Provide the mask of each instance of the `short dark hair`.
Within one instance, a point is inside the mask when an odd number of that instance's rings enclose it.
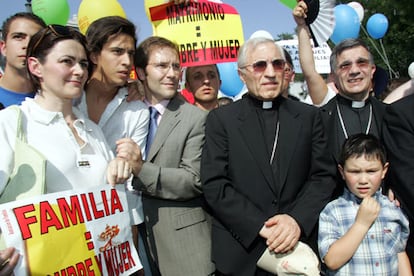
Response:
[[[91,23],[87,30],[86,35],[89,51],[91,53],[97,53],[101,52],[105,44],[110,39],[114,36],[121,34],[125,34],[132,37],[134,40],[134,48],[136,45],[137,40],[136,33],[136,29],[134,24],[129,20],[119,16],[108,16],[96,20]]]
[[[36,57],[40,63],[44,63],[48,54],[49,54],[52,48],[59,42],[63,40],[74,40],[78,42],[82,45],[85,50],[88,59],[88,52],[87,43],[84,35],[74,28],[65,26],[57,25],[49,25],[45,28],[44,28],[31,37],[27,48],[26,59],[30,57]],[[40,89],[40,82],[37,76],[34,75],[30,72],[27,61],[26,65],[28,73],[35,89]]]
[[[286,63],[287,63],[293,68],[294,68],[292,58],[288,51],[285,49],[283,49],[285,57]]]
[[[6,41],[8,33],[9,33],[12,22],[19,19],[24,19],[29,20],[44,28],[47,26],[43,19],[36,15],[32,13],[26,12],[19,12],[9,17],[3,22],[2,29],[2,38],[5,42]]]
[[[366,49],[368,51],[369,55],[369,62],[374,65],[374,59],[372,54],[367,44],[360,39],[349,38],[351,39],[346,39],[342,41],[333,48],[330,58],[330,62],[331,72],[335,72],[337,68],[337,57],[345,50],[357,47],[362,47]]]
[[[350,136],[344,143],[339,157],[339,163],[342,167],[349,158],[354,157],[358,158],[364,155],[368,158],[371,158],[380,160],[383,166],[387,161],[386,152],[385,148],[379,140],[379,139],[372,135],[368,134],[361,133]]]
[[[219,98],[218,99],[218,105],[221,106],[227,105],[233,103],[233,99],[229,97],[224,96]]]
[[[135,53],[135,66],[138,68],[145,69],[148,64],[148,60],[152,50],[155,48],[170,48],[176,51],[176,52],[179,57],[179,50],[178,45],[171,41],[165,38],[157,36],[151,36],[140,43]]]

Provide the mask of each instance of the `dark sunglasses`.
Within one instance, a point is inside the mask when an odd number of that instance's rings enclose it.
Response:
[[[71,35],[70,29],[68,27],[59,25],[51,24],[53,25],[48,25],[40,37],[36,42],[32,48],[32,52],[34,52],[46,36],[46,35],[53,34],[58,37],[70,37]]]
[[[271,61],[263,60],[259,60],[251,64],[246,65],[240,68],[245,68],[251,66],[253,67],[254,72],[260,72],[260,73],[265,71],[267,67],[268,63],[270,63],[275,71],[283,71],[284,69],[285,64],[285,60],[281,59],[274,59]]]

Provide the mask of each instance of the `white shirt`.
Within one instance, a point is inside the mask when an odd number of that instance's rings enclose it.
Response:
[[[78,134],[85,143],[82,147],[78,144],[72,131],[67,124],[61,112],[54,112],[48,111],[40,107],[33,99],[27,98],[21,105],[23,129],[26,135],[28,143],[44,155],[47,160],[46,167],[46,192],[49,193],[93,186],[101,185],[106,183],[106,171],[108,163],[113,157],[102,132],[98,126],[83,116],[81,112],[75,108],[72,110],[78,119],[73,124]],[[0,112],[0,150],[1,154],[0,163],[0,192],[3,190],[13,169],[14,164],[14,148],[16,136],[17,124],[17,114],[15,110],[11,109],[5,109]],[[78,161],[88,161],[90,166],[78,166]]]
[[[107,106],[102,114],[98,124],[101,128],[109,145],[114,153],[116,152],[116,141],[122,138],[130,138],[137,143],[140,148],[143,156],[145,151],[147,132],[148,134],[149,112],[147,106],[141,101],[135,101],[127,102],[126,98],[128,94],[127,88],[121,88],[116,95]],[[131,185],[131,181],[128,180],[126,192],[132,223],[134,225],[143,222],[143,213],[140,193],[134,191]],[[82,97],[78,105],[79,109],[87,116],[86,93],[83,93]]]

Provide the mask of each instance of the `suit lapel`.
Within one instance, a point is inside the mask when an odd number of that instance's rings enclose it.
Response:
[[[321,109],[322,113],[322,118],[324,122],[324,128],[328,138],[329,136],[328,142],[329,152],[331,152],[334,160],[338,161],[336,156],[339,148],[340,149],[342,145],[341,145],[338,131],[342,129],[339,124],[339,120],[336,107],[337,100],[335,96],[330,102],[329,102]]]
[[[240,123],[239,130],[244,141],[246,145],[256,162],[256,163],[273,192],[275,192],[274,177],[269,162],[268,155],[266,148],[265,141],[258,116],[255,109],[250,107],[244,99],[242,104],[241,109],[239,116]]]
[[[175,96],[169,103],[163,115],[159,125],[148,155],[147,160],[152,160],[166,140],[172,131],[175,127],[180,121],[180,114],[181,112],[179,108],[180,102]]]
[[[279,109],[279,115],[280,129],[278,141],[277,146],[277,151],[276,161],[280,163],[279,169],[277,173],[278,177],[276,181],[279,181],[276,186],[278,189],[277,193],[279,194],[283,189],[284,183],[285,185],[288,169],[291,165],[292,154],[295,150],[297,139],[301,139],[300,135],[300,130],[302,127],[302,123],[297,119],[298,113],[290,108],[289,107],[289,101],[283,101]]]

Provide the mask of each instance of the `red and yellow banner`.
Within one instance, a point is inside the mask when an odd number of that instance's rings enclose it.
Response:
[[[165,37],[177,43],[180,51],[180,58],[182,66],[193,66],[218,63],[223,62],[232,62],[237,61],[238,50],[244,41],[242,25],[240,17],[237,11],[231,6],[226,4],[203,0],[186,4],[176,5],[172,3],[168,3],[156,6],[150,6],[150,0],[146,0],[146,5],[149,9],[150,20],[153,26],[154,35]]]
[[[107,185],[79,191],[70,191],[39,196],[30,199],[20,200],[0,205],[0,225],[2,232],[8,246],[15,247],[21,255],[20,261],[14,271],[15,275],[51,275],[55,276],[84,275],[129,275],[142,267],[136,250],[133,243],[127,202],[124,188],[121,184],[114,189]]]

